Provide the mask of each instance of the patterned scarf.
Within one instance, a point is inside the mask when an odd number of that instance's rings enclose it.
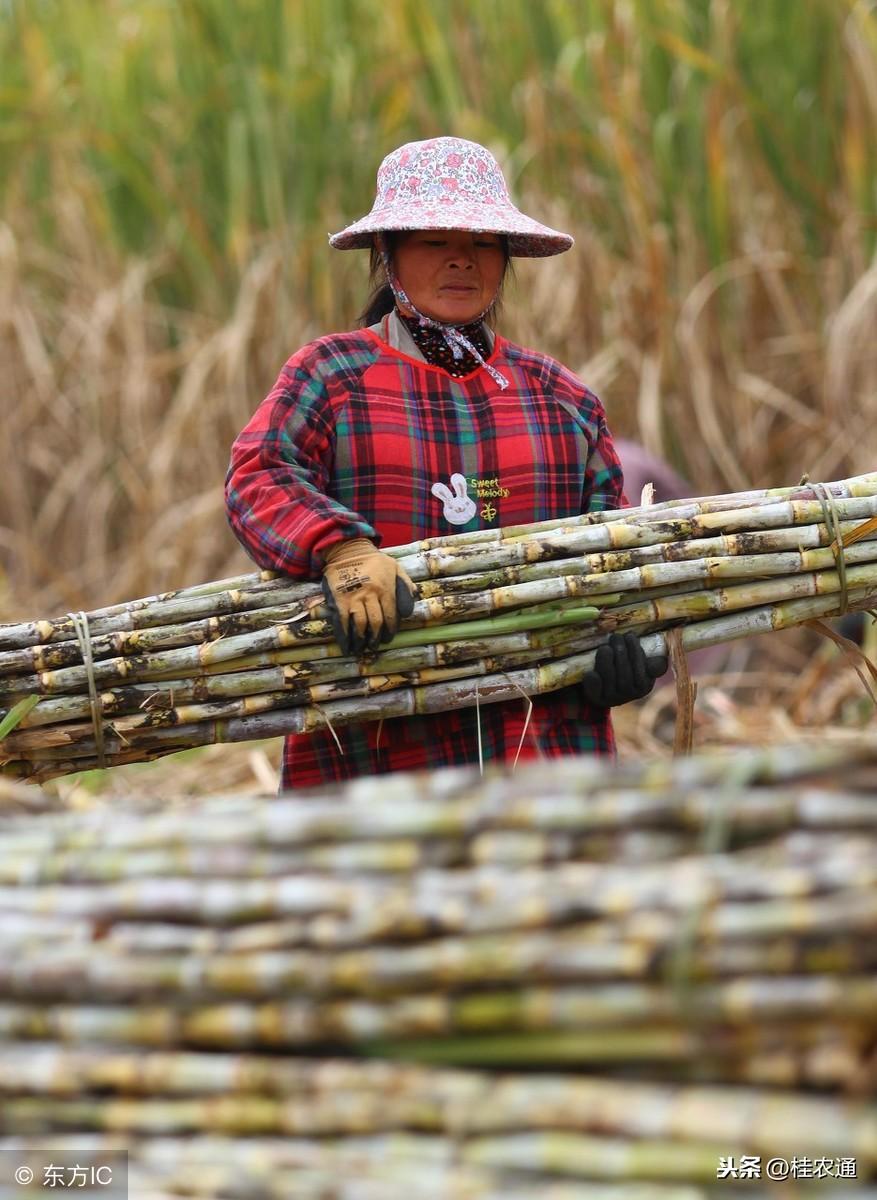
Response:
[[[422,324],[416,316],[406,316],[397,309],[397,313],[411,335],[427,362],[440,367],[455,377],[461,377],[472,373],[490,355],[490,349],[481,320],[453,327],[472,344],[481,356],[480,360],[464,349],[457,358],[441,331]]]

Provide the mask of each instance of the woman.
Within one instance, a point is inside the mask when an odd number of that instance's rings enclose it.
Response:
[[[569,370],[545,355],[508,342],[489,328],[510,256],[543,257],[569,250],[573,239],[524,215],[511,202],[499,166],[487,150],[473,142],[446,137],[404,145],[386,157],[378,172],[376,199],[370,214],[329,238],[337,249],[370,248],[376,287],[357,331],[321,337],[295,353],[233,447],[226,487],[229,521],[238,538],[259,566],[301,578],[322,578],[339,646],[353,653],[391,639],[400,617],[411,613],[413,585],[395,561],[377,548],[461,531],[517,524],[618,507],[623,503],[622,475],[600,402]],[[478,761],[478,719],[484,760],[515,756],[524,730],[526,705],[517,701],[421,717],[401,718],[337,730],[343,754],[329,731],[286,738],[281,786],[285,791],[363,775]],[[595,670],[581,684],[535,698],[521,757],[614,751],[609,708],[648,693],[667,663],[646,659],[635,636],[629,635],[600,650]]]

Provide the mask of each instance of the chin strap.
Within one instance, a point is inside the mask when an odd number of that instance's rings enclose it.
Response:
[[[440,331],[456,362],[462,358],[464,350],[471,354],[484,368],[503,391],[509,386],[509,380],[485,360],[476,346],[453,324],[441,322],[420,312],[407,295],[393,272],[385,241],[381,234],[376,234],[376,241],[384,266],[388,283],[398,304],[408,308],[415,315],[422,326]],[[468,323],[482,320],[490,308],[490,305]]]

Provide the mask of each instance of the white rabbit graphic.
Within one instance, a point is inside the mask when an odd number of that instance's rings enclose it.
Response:
[[[454,525],[461,525],[466,523],[477,513],[476,505],[473,500],[468,497],[466,479],[462,474],[456,473],[451,476],[450,482],[454,489],[455,495],[441,482],[434,483],[431,488],[431,493],[443,502],[445,518]]]

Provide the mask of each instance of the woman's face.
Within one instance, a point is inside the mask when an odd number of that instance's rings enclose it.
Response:
[[[439,321],[460,325],[473,320],[488,308],[497,294],[505,269],[505,255],[500,235],[486,233],[474,233],[457,230],[417,230],[400,235],[393,252],[395,272],[403,290],[420,312]]]

